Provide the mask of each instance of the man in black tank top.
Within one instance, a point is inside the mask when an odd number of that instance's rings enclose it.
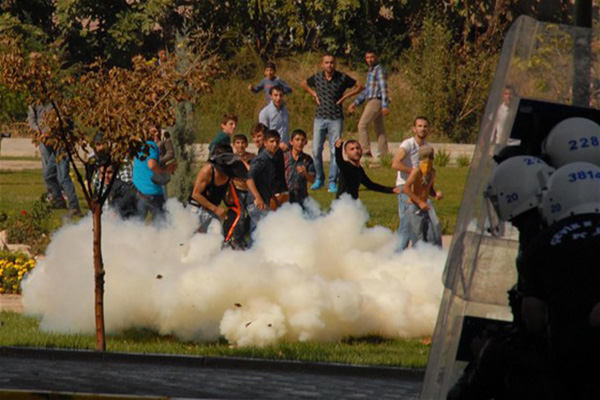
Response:
[[[221,204],[225,198],[230,185],[231,178],[240,178],[245,179],[251,193],[258,199],[262,200],[252,179],[248,177],[247,169],[238,156],[234,155],[231,146],[227,145],[217,145],[213,151],[208,163],[201,168],[197,175],[189,201],[193,213],[198,214],[199,222],[198,232],[202,233],[206,233],[213,220],[219,220],[225,217],[227,211]]]

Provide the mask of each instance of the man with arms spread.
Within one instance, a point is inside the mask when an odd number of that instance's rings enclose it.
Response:
[[[328,191],[332,193],[338,192],[336,182],[338,169],[335,162],[334,143],[341,137],[343,129],[343,110],[342,105],[344,100],[359,93],[363,87],[357,81],[345,74],[336,70],[334,55],[327,54],[322,57],[322,71],[313,75],[299,85],[315,99],[317,106],[314,122],[313,139],[312,148],[316,171],[316,180],[310,189],[317,190],[324,186],[324,175],[322,155],[325,138],[328,137],[331,160],[328,181]],[[352,90],[346,92],[347,88]]]
[[[401,191],[396,187],[388,187],[375,183],[369,179],[360,163],[362,155],[362,149],[359,143],[355,140],[349,140],[345,142],[340,138],[335,142],[335,153],[336,161],[341,172],[340,175],[339,187],[336,196],[338,199],[342,194],[347,193],[351,195],[353,199],[358,199],[359,195],[359,186],[362,184],[371,190],[383,193],[398,193]],[[347,157],[349,161],[344,161],[342,153],[342,144]]]
[[[408,206],[408,197],[403,191],[404,185],[413,168],[417,167],[419,164],[418,150],[422,145],[426,144],[426,139],[429,134],[429,120],[423,116],[417,116],[413,122],[412,129],[414,136],[402,142],[392,161],[392,167],[398,171],[396,181],[396,185],[401,191],[398,197],[398,209],[400,221],[398,232],[400,236],[400,250],[406,249],[409,243],[408,226],[405,218]]]
[[[365,108],[358,124],[359,142],[365,152],[364,157],[372,157],[370,149],[370,144],[367,127],[370,123],[374,123],[374,129],[377,136],[379,157],[388,154],[388,147],[383,117],[389,115],[389,100],[387,80],[387,74],[382,65],[378,63],[377,56],[374,51],[367,51],[365,57],[366,63],[369,68],[367,75],[367,80],[366,87],[352,104],[348,108],[348,113],[353,113],[358,105],[366,101]]]

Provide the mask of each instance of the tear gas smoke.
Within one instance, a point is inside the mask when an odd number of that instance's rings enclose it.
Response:
[[[321,216],[314,202],[306,213],[298,205],[286,205],[263,220],[257,229],[253,248],[247,251],[221,250],[222,236],[216,233],[194,234],[197,220],[175,201],[168,202],[169,217],[166,224],[159,228],[134,221],[120,221],[105,213],[103,221],[103,257],[106,271],[105,300],[106,331],[114,332],[133,327],[151,328],[162,334],[173,334],[184,340],[215,340],[222,334],[231,344],[263,346],[283,341],[325,341],[373,333],[391,337],[428,335],[432,333],[442,293],[441,276],[447,252],[425,244],[398,254],[394,252],[397,242],[396,234],[384,227],[365,228],[368,215],[361,203],[345,198],[333,203],[331,212]],[[41,260],[23,284],[23,303],[26,314],[40,317],[42,330],[74,333],[94,331],[94,289],[92,247],[92,220],[88,217],[78,222],[64,227],[54,235],[45,259]]]

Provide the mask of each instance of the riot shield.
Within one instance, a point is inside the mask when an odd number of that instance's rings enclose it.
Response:
[[[493,156],[508,145],[532,155],[540,155],[542,142],[552,127],[565,118],[580,116],[600,122],[600,65],[598,58],[600,32],[578,27],[540,22],[528,17],[520,17],[510,29],[504,43],[480,130],[443,277],[444,292],[434,334],[421,399],[444,399],[473,355],[469,351],[469,340],[486,324],[506,324],[512,320],[507,292],[517,281],[515,262],[519,245],[517,231],[510,224],[499,221],[492,208],[484,200],[483,193],[495,163]],[[512,98],[506,103],[507,90]]]

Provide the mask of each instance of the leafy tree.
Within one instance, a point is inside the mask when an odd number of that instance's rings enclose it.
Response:
[[[148,151],[145,140],[149,139],[146,127],[151,122],[166,126],[174,123],[174,103],[183,101],[208,89],[211,77],[217,73],[217,59],[198,56],[182,71],[175,68],[175,59],[160,65],[141,56],[133,57],[132,68],[108,67],[101,60],[78,70],[74,68],[64,68],[63,58],[64,50],[60,45],[54,44],[45,52],[26,53],[17,38],[2,36],[0,40],[0,84],[27,94],[29,104],[51,104],[51,112],[45,118],[48,128],[47,133],[33,132],[34,139],[54,148],[69,159],[93,218],[93,253],[95,276],[95,303],[97,346],[98,350],[105,350],[103,299],[104,285],[104,272],[101,248],[101,219],[102,209],[115,178],[116,173],[106,188],[103,183],[97,191],[90,181],[85,181],[75,161],[85,165],[91,161],[82,156],[92,147],[92,138],[99,132],[103,133],[102,151],[115,171],[126,160],[130,160],[141,151]]]
[[[483,31],[467,22],[457,25],[456,20],[461,18],[461,14],[434,8],[426,11],[411,30],[412,43],[405,55],[406,73],[414,89],[413,96],[422,107],[422,113],[432,118],[433,125],[441,136],[455,142],[470,142],[474,140],[479,126],[479,118],[483,111],[497,62],[503,35],[498,33],[507,29],[510,18],[505,14],[497,14],[495,22],[490,22]]]

